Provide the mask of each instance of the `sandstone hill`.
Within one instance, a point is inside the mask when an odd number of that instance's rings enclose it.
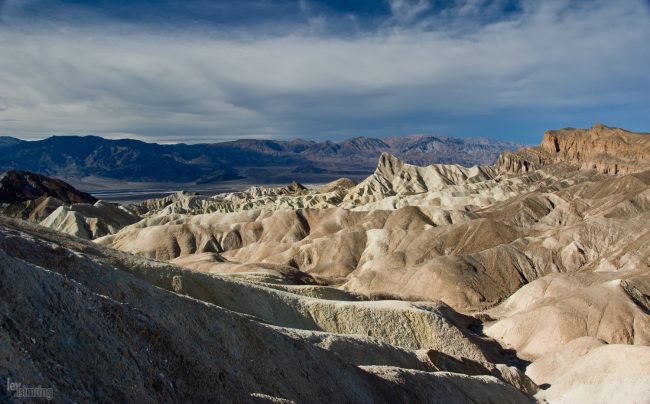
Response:
[[[49,215],[39,222],[44,226],[86,239],[94,239],[103,236],[115,233],[124,227],[139,221],[140,217],[132,213],[123,207],[102,201],[98,201],[94,204],[83,204],[61,205]]]
[[[459,314],[450,317],[440,303],[423,306],[396,303],[352,302],[345,305],[205,274],[119,252],[23,222],[0,218],[0,284],[3,332],[0,337],[1,371],[14,381],[52,387],[56,401],[150,401],[297,402],[333,402],[422,401],[512,403],[528,402],[527,395],[516,388],[533,392],[536,386],[516,368],[488,363],[485,357],[499,358],[499,348],[468,330]],[[0,397],[11,398],[4,383],[0,388]],[[398,327],[391,330],[380,325],[393,323]],[[373,331],[378,337],[363,337]]]
[[[650,136],[597,125],[590,129],[565,129],[545,133],[541,146],[503,154],[496,165],[463,166],[450,164],[414,165],[382,152],[373,174],[358,183],[345,178],[314,189],[295,183],[282,187],[261,187],[211,196],[181,192],[129,206],[76,204],[59,207],[45,218],[16,216],[33,221],[0,219],[3,271],[10,291],[31,286],[39,300],[24,300],[21,294],[4,292],[4,305],[22,307],[24,315],[5,321],[25,333],[8,334],[5,347],[17,346],[29,333],[49,336],[28,346],[34,352],[2,347],[20,360],[22,376],[55,383],[61,394],[76,400],[87,397],[65,383],[66,378],[83,380],[88,397],[124,395],[117,384],[97,381],[61,344],[71,337],[59,328],[76,301],[93,302],[76,309],[72,329],[99,330],[100,350],[92,354],[109,357],[118,345],[124,358],[119,369],[102,369],[102,380],[146,369],[126,398],[174,399],[191,387],[218,385],[212,393],[200,387],[192,398],[219,398],[237,388],[233,401],[284,399],[298,401],[349,401],[530,402],[531,398],[553,402],[643,402],[650,390],[650,169],[647,165]],[[63,377],[31,360],[38,352],[56,362],[74,361]],[[44,323],[23,323],[44,306],[54,334],[47,334]],[[318,397],[309,394],[310,380],[320,380]],[[73,345],[85,352],[88,347],[75,339]],[[205,360],[220,351],[219,360]]]
[[[30,172],[16,171],[10,171],[3,174],[0,180],[0,196],[3,202],[0,212],[7,216],[43,224],[45,226],[87,239],[92,239],[114,233],[126,226],[135,223],[141,219],[133,209],[128,210],[124,207],[98,200],[89,194],[79,191],[69,184],[61,180]]]
[[[647,139],[648,134],[636,133],[617,128],[612,128],[601,124],[597,124],[589,129],[579,129],[567,128],[559,130],[547,131],[540,146],[502,154],[497,164],[510,172],[522,172],[534,170],[543,166],[560,162],[566,162],[584,169],[593,169],[606,174],[626,174],[650,170],[650,144]]]

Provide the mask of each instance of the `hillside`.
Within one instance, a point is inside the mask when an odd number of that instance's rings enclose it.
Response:
[[[24,202],[42,197],[54,197],[66,203],[95,203],[97,199],[86,193],[77,190],[67,183],[63,181],[38,174],[29,172],[12,170],[5,172],[0,175],[0,203]]]
[[[602,126],[546,132],[541,146],[504,153],[494,165],[410,164],[387,152],[381,152],[370,175],[358,182],[345,178],[312,189],[295,181],[287,186],[259,187],[215,195],[180,192],[126,206],[104,203],[64,203],[44,217],[0,218],[0,287],[8,333],[0,341],[0,353],[12,359],[3,371],[56,388],[57,395],[72,400],[113,398],[152,400],[291,400],[295,402],[522,402],[643,402],[650,394],[650,170],[646,165],[650,136]],[[274,143],[253,143],[259,153],[283,153]],[[364,141],[354,147],[382,149],[382,143]],[[341,152],[334,143],[329,143],[319,153]],[[79,352],[94,363],[118,365],[90,368]],[[298,141],[292,147],[306,151],[312,146]],[[68,364],[57,372],[51,363]],[[127,380],[137,387],[124,391]]]

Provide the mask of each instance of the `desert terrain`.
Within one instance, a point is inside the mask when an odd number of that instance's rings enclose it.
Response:
[[[103,401],[323,402],[560,403],[649,403],[650,391],[650,135],[599,125],[589,128],[546,131],[539,146],[503,152],[494,165],[409,164],[387,151],[380,154],[373,173],[362,180],[342,178],[314,187],[295,182],[282,186],[253,186],[245,190],[212,195],[181,191],[131,204],[115,204],[86,194],[61,181],[25,171],[8,171],[1,179],[2,214],[0,218],[0,371],[15,380],[52,388],[56,402]],[[11,392],[1,386],[0,400],[11,399]]]

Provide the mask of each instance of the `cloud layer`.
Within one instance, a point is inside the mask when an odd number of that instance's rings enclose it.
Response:
[[[136,20],[125,21],[78,10],[51,20],[24,19],[26,3],[15,0],[0,2],[0,134],[36,138],[55,133],[92,133],[108,136],[126,136],[161,141],[212,141],[244,137],[292,137],[337,139],[359,135],[378,136],[432,131],[453,135],[477,135],[536,142],[543,129],[561,126],[583,126],[598,122],[650,131],[647,118],[650,114],[650,18],[648,2],[630,0],[577,2],[559,1],[518,3],[511,14],[492,10],[482,1],[462,1],[437,10],[429,1],[394,0],[386,4],[389,15],[366,17],[349,12],[335,13],[311,2],[296,2],[294,16],[283,21],[257,21],[236,26],[187,21],[172,21],[167,25]]]

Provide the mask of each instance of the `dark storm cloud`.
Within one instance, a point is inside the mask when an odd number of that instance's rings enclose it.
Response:
[[[39,137],[52,133],[95,133],[107,136],[128,136],[166,141],[196,141],[243,137],[287,137],[338,138],[362,134],[375,136],[430,131],[461,135],[483,135],[507,138],[527,134],[525,141],[535,141],[541,130],[560,125],[588,125],[597,120],[638,129],[647,123],[650,83],[646,70],[650,61],[648,11],[646,1],[526,2],[472,0],[451,2],[408,1],[366,2],[249,1],[239,2],[49,2],[34,0],[0,1],[0,134]]]

